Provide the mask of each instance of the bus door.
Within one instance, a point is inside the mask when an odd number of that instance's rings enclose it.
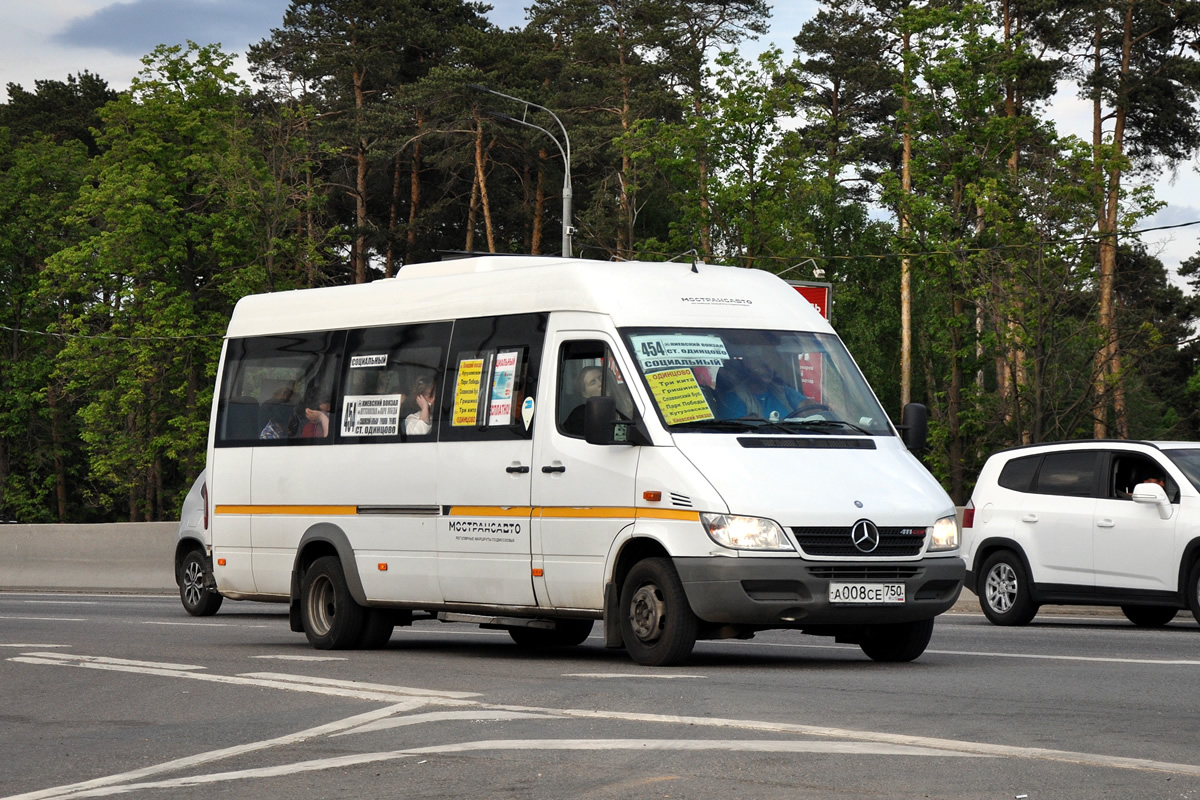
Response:
[[[438,578],[444,602],[532,607],[536,604],[531,573],[530,510],[533,411],[547,314],[528,314],[460,320],[455,323],[446,378],[442,388],[438,454],[438,503],[442,509],[438,524]]]
[[[635,480],[639,447],[589,445],[583,438],[583,406],[588,397],[602,395],[615,397],[618,413],[633,418],[633,398],[625,382],[628,371],[613,358],[614,344],[595,332],[561,331],[551,334],[554,374],[543,380],[533,465],[534,563],[540,605],[554,608],[599,609],[603,606],[604,572],[607,555],[620,531],[633,523]]]

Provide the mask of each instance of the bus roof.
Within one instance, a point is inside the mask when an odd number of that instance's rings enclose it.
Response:
[[[364,284],[289,291],[248,296],[237,303],[226,335],[233,338],[280,333],[388,325],[520,313],[558,311],[594,312],[608,315],[616,326],[663,326],[753,328],[831,332],[831,328],[810,303],[779,277],[761,270],[675,262],[616,262],[525,256],[484,256],[404,266],[396,277]]]

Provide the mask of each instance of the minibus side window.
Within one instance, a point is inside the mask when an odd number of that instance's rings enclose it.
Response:
[[[343,336],[340,332],[316,332],[231,340],[226,349],[226,360],[218,407],[216,446],[268,446],[329,443],[332,439],[327,416],[332,408],[334,381],[336,377]]]
[[[584,437],[584,412],[586,401],[591,396],[609,396],[615,398],[618,412],[627,420],[634,418],[634,405],[631,394],[607,344],[601,341],[580,340],[563,343],[559,355],[555,416],[558,429],[564,435],[579,438]]]
[[[438,397],[451,328],[448,322],[351,330],[348,334],[337,413],[338,441],[348,443],[382,443],[402,441],[427,441],[433,439],[439,403]]]
[[[441,419],[439,425],[439,438],[443,441],[483,441],[531,438],[534,419],[533,399],[536,395],[538,373],[548,319],[548,314],[536,313],[459,320],[455,322],[445,379],[440,392]],[[531,410],[524,412],[523,407],[528,397]]]

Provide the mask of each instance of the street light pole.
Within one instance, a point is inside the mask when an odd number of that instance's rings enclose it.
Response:
[[[548,113],[558,125],[562,133],[563,143],[549,130],[523,119],[493,112],[488,115],[537,130],[545,134],[556,144],[564,161],[564,180],[562,192],[562,253],[564,257],[572,257],[572,238],[574,231],[572,220],[573,193],[571,177],[570,141],[565,127],[557,115],[546,107],[472,83],[469,88],[523,104],[526,115],[531,107]]]

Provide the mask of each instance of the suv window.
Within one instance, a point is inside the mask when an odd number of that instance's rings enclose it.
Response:
[[[1020,492],[1030,492],[1037,469],[1042,459],[1041,455],[1014,458],[1005,464],[998,479],[998,483],[1001,487]]]
[[[1045,455],[1036,480],[1036,492],[1043,494],[1082,497],[1094,496],[1099,451],[1075,451],[1073,452],[1049,453]]]

